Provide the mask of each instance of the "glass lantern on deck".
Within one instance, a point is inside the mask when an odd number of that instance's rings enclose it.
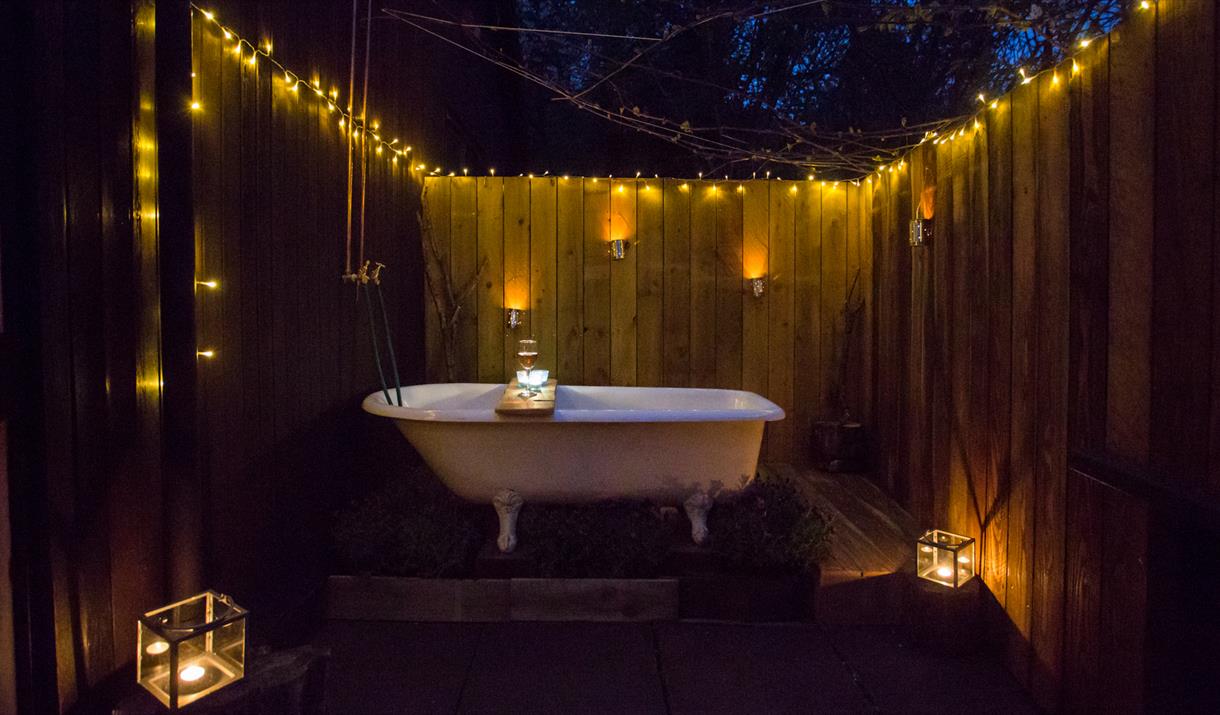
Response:
[[[244,677],[246,612],[229,597],[210,590],[178,602],[149,612],[138,619],[137,681],[167,707],[175,711]]]
[[[975,549],[975,539],[936,529],[925,532],[917,541],[917,576],[946,586],[957,588],[973,578],[976,572]]]

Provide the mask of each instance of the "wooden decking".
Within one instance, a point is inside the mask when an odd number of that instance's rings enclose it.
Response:
[[[895,624],[903,621],[904,584],[913,568],[914,542],[918,534],[918,526],[910,516],[886,495],[864,474],[827,473],[810,468],[796,468],[786,465],[766,465],[760,468],[791,480],[809,500],[833,520],[834,532],[830,553],[822,565],[821,583],[815,605],[818,621],[824,623],[855,624]]]

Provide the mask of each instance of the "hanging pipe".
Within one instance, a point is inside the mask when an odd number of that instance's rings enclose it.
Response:
[[[384,264],[377,263],[372,273],[372,281],[375,285],[384,324],[384,334],[392,369],[398,406],[402,406],[401,381],[397,367],[396,360],[387,312],[383,293],[380,286],[380,272]]]
[[[375,361],[385,402],[388,407],[392,404],[381,361],[376,333],[376,326],[371,298],[367,282],[363,282],[362,285],[365,294],[368,311],[370,327],[370,333]]]

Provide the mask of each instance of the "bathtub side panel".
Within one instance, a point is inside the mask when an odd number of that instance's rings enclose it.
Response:
[[[528,501],[561,503],[616,498],[639,498],[674,505],[698,490],[714,494],[739,490],[754,477],[763,430],[762,421],[571,423],[555,422],[467,423],[400,421],[397,425],[450,490],[465,499],[486,504],[499,489],[514,489]]]

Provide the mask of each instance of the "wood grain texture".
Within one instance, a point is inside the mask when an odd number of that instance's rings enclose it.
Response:
[[[807,192],[799,192],[795,203],[794,300],[794,409],[792,413],[794,449],[797,454],[808,455],[808,441],[814,420],[822,417],[820,396],[824,393],[821,356],[822,326],[820,291],[822,287],[821,274],[822,258],[821,201],[825,190],[820,182],[815,182]]]
[[[556,271],[557,345],[556,378],[567,383],[583,382],[583,355],[584,319],[583,306],[584,286],[583,271],[584,259],[584,190],[582,181],[566,178],[560,180],[557,189],[557,224]]]
[[[480,382],[499,382],[503,378],[505,325],[504,316],[504,179],[492,177],[479,177],[477,181],[478,226],[477,245],[478,264],[482,267],[477,292],[478,297],[477,350],[478,378]]]
[[[733,183],[712,183],[711,189],[716,205],[716,332],[715,346],[716,386],[740,390],[742,384],[743,308],[742,304],[743,266],[742,260],[743,244],[743,214],[744,192],[736,191]]]
[[[1037,529],[1032,587],[1033,597],[1032,617],[1034,660],[1030,689],[1037,703],[1052,710],[1060,703],[1062,678],[1065,523],[1067,456],[1067,393],[1069,301],[1069,217],[1068,95],[1063,81],[1056,83],[1053,75],[1045,75],[1037,82],[1039,95],[1037,170],[1038,232],[1038,314],[1036,334],[1037,389],[1035,398],[1037,419],[1037,441],[1035,523]]]
[[[988,351],[989,407],[987,422],[989,488],[983,523],[985,536],[983,544],[984,578],[992,594],[1002,609],[1006,602],[1008,563],[1008,519],[1011,490],[1011,455],[1013,312],[1013,251],[1012,196],[1013,174],[1012,138],[1012,97],[1003,97],[987,118],[988,152],[988,302],[990,313],[990,338]]]
[[[770,372],[768,362],[769,334],[768,306],[772,297],[771,284],[763,296],[755,298],[748,283],[750,278],[761,277],[771,283],[774,275],[768,270],[770,222],[771,215],[770,194],[782,191],[778,186],[774,192],[768,190],[768,181],[752,181],[738,184],[736,188],[743,202],[743,244],[742,255],[744,280],[740,282],[742,362],[741,389],[768,395],[768,380]]]
[[[477,179],[470,177],[453,178],[450,196],[451,215],[450,268],[455,291],[460,290],[475,278],[478,267],[477,240],[478,228]],[[475,288],[464,296],[458,295],[460,310],[457,327],[456,380],[473,382],[478,380],[478,354],[477,349],[478,327],[477,278]]]
[[[780,185],[773,186],[770,199],[770,222],[768,252],[768,337],[769,345],[767,366],[769,371],[766,395],[791,416],[794,404],[794,339],[795,219],[796,200],[799,194],[817,191],[811,182],[784,188]],[[766,459],[777,462],[792,461],[793,447],[793,420],[787,419],[779,422],[768,423]]]
[[[716,365],[716,319],[717,307],[716,286],[717,268],[716,223],[717,197],[711,182],[691,182],[690,296],[690,383],[692,387],[713,387],[717,384]]]
[[[1038,98],[1035,85],[1026,85],[1017,89],[1012,96],[1013,172],[1012,177],[1013,255],[1012,301],[1012,388],[1009,518],[1006,607],[1012,626],[1005,650],[1008,668],[1026,688],[1030,682],[1031,596],[1034,542],[1034,518],[1036,447],[1036,414],[1033,389],[1036,384],[1035,357],[1036,286],[1038,281],[1036,208],[1037,188],[1035,157],[1037,152]]]
[[[583,266],[584,282],[584,336],[583,341],[584,385],[610,385],[610,259],[607,252],[607,242],[610,238],[609,193],[609,182],[586,178],[584,182],[584,246],[585,258]]]
[[[502,303],[505,308],[516,308],[524,311],[522,325],[515,330],[504,330],[503,365],[497,382],[507,381],[519,368],[516,356],[518,340],[533,336],[533,312],[531,308],[530,242],[531,230],[531,179],[527,177],[510,177],[504,179],[503,276],[503,292]]]
[[[1156,52],[1156,120],[1151,348],[1150,447],[1152,468],[1187,489],[1200,490],[1208,480],[1212,355],[1212,302],[1200,298],[1212,289],[1215,190],[1213,184],[1215,136],[1215,3],[1208,0],[1185,0],[1157,5]]]
[[[558,372],[557,305],[556,299],[557,237],[557,179],[553,177],[530,178],[530,242],[529,267],[530,275],[529,290],[530,294],[529,309],[531,316],[532,336],[538,341],[539,355],[537,367]]]
[[[637,370],[637,339],[636,330],[637,308],[637,264],[639,256],[639,237],[637,231],[637,194],[639,181],[614,181],[609,197],[610,209],[610,239],[622,238],[630,243],[623,260],[610,260],[610,384],[628,386],[636,384]]]
[[[1138,464],[1147,464],[1150,432],[1150,351],[1152,288],[1152,244],[1154,232],[1154,193],[1147,188],[1154,183],[1155,159],[1155,14],[1135,14],[1110,36],[1109,158],[1111,163],[1108,192],[1109,266],[1110,283],[1108,327],[1106,449]]]
[[[664,315],[665,285],[665,252],[666,246],[663,183],[658,180],[642,180],[637,195],[637,215],[636,320],[636,372],[634,384],[645,386],[659,386],[664,384],[665,350]]]
[[[664,292],[663,310],[664,354],[663,384],[680,387],[690,385],[691,339],[691,216],[689,184],[673,179],[664,179],[664,209],[663,238]]]

